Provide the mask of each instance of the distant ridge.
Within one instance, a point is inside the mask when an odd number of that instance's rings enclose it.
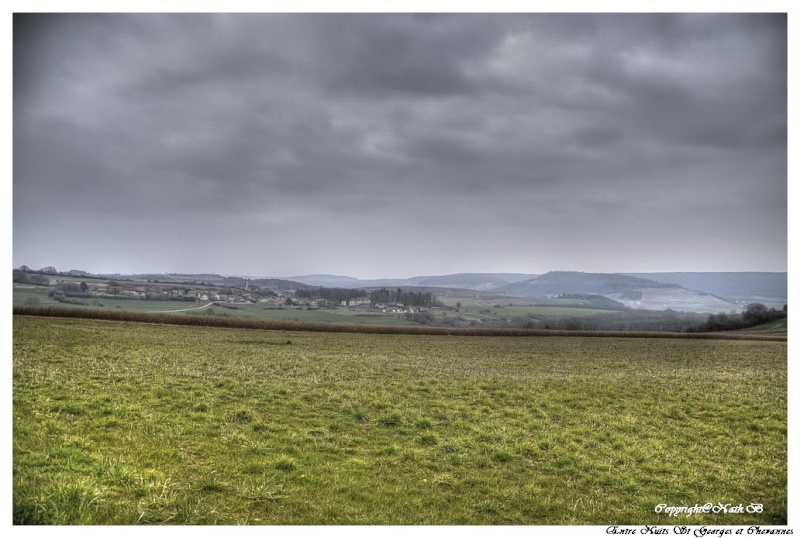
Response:
[[[480,290],[493,290],[510,284],[524,281],[534,276],[530,274],[506,273],[459,273],[448,275],[438,276],[416,277],[409,279],[419,286],[461,288]]]
[[[671,272],[669,273],[625,273],[631,276],[651,279],[666,283],[672,283],[691,290],[706,292],[733,301],[742,301],[786,304],[788,296],[788,274],[784,272]]]
[[[357,288],[395,286],[458,288],[485,291],[492,290],[513,283],[523,281],[535,276],[531,274],[509,273],[457,273],[448,275],[419,276],[408,278],[358,279],[352,277],[322,274],[287,277],[287,279],[314,286]]]
[[[570,294],[574,293],[604,295],[632,292],[644,288],[678,287],[677,285],[659,282],[649,279],[620,274],[588,273],[569,271],[554,271],[514,284],[507,285],[496,290],[507,294],[522,297],[545,297],[563,294]]]
[[[266,288],[297,289],[307,286],[351,288],[407,287],[457,289],[464,289],[523,298],[551,297],[561,295],[586,295],[601,296],[629,307],[658,310],[669,309],[715,313],[741,310],[751,303],[761,303],[770,308],[781,309],[788,301],[788,274],[784,272],[670,272],[648,273],[588,273],[573,271],[553,271],[540,275],[517,273],[460,273],[402,278],[360,279],[344,275],[314,274],[284,278],[228,276],[211,273],[106,274],[93,276],[100,278],[236,286],[254,285]],[[44,274],[60,274],[73,277],[92,276],[87,271],[72,270],[67,273],[57,273],[49,267],[40,271]]]
[[[315,286],[338,287],[357,287],[361,281],[357,278],[346,276],[326,274],[313,274],[309,275],[286,277],[286,280],[303,283],[309,285]]]
[[[613,273],[551,272],[520,283],[507,285],[494,291],[521,297],[545,297],[573,293],[583,293],[601,295],[620,302],[631,308],[688,310],[702,312],[738,311],[753,302],[760,302],[769,307],[780,308],[786,302],[786,273],[637,273],[633,274]]]

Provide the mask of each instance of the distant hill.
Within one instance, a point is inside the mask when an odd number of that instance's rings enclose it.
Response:
[[[114,274],[98,274],[93,276],[100,278],[104,278],[120,280],[127,280],[147,282],[147,281],[158,282],[191,283],[207,283],[213,285],[222,285],[225,278],[221,275],[210,273],[189,274],[175,273],[152,273],[122,274],[116,273]]]
[[[647,278],[623,274],[586,273],[580,272],[550,272],[519,283],[509,285],[499,288],[495,291],[518,297],[552,297],[564,294],[583,294],[600,295],[621,303],[630,308],[661,310],[668,309],[701,312],[714,312],[735,310],[738,305],[709,293],[686,289],[674,283],[662,282]]]
[[[602,297],[626,307],[659,310],[668,309],[711,313],[743,310],[750,303],[761,303],[770,308],[781,309],[788,299],[788,276],[786,272],[704,272],[640,273],[589,273],[570,271],[555,271],[540,275],[517,273],[461,273],[400,278],[362,279],[341,275],[317,274],[280,278],[224,276],[210,273],[190,274],[167,273],[123,275],[118,274],[94,275],[101,278],[232,286],[252,285],[270,289],[299,289],[305,286],[340,288],[433,288],[448,289],[455,293],[459,290],[470,290],[526,299],[565,296],[593,296],[595,301]],[[52,273],[76,277],[91,276],[85,271],[73,270],[68,273]]]
[[[534,276],[530,274],[504,273],[460,273],[448,275],[438,276],[416,277],[409,279],[414,285],[432,287],[463,288],[484,291],[497,289],[510,284],[524,281]]]
[[[630,276],[650,279],[665,283],[672,283],[691,290],[706,292],[733,302],[744,303],[760,302],[768,306],[778,308],[787,303],[788,293],[788,274],[783,272],[676,272],[674,273],[629,273]]]
[[[287,277],[286,280],[303,283],[311,286],[334,287],[350,288],[355,287],[359,287],[361,281],[358,279],[353,277],[327,274],[314,274],[308,275]]]
[[[321,274],[286,277],[290,280],[314,286],[353,288],[384,287],[401,287],[405,286],[453,288],[470,289],[481,291],[491,290],[505,286],[511,283],[520,282],[530,278],[535,275],[512,273],[459,273],[450,275],[434,276],[419,276],[402,279],[383,278],[379,279],[357,279],[353,277]]]
[[[224,276],[210,273],[194,274],[160,273],[156,274],[113,274],[95,275],[96,278],[103,278],[144,282],[155,282],[185,284],[201,284],[214,286],[237,287],[244,287],[246,284],[266,289],[288,290],[306,287],[303,283],[283,279],[252,277]]]
[[[558,271],[548,273],[517,283],[507,285],[496,290],[510,295],[524,297],[546,297],[564,294],[591,294],[608,296],[610,294],[622,294],[635,291],[644,288],[658,288],[679,287],[674,284],[663,283],[648,279],[619,274],[591,273]]]
[[[320,287],[333,287],[354,289],[359,288],[384,287],[411,286],[410,279],[390,279],[392,278],[367,280],[347,276],[323,274],[306,275],[286,277],[289,280],[302,283],[311,286]]]

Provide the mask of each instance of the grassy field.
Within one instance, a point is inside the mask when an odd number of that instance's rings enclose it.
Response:
[[[787,515],[787,344],[783,342],[634,338],[429,336],[265,331],[15,316],[13,324],[13,519],[18,524],[354,524],[786,524]],[[686,506],[706,503],[763,504],[762,513],[666,516],[654,512],[656,505]]]
[[[249,318],[317,322],[371,324],[413,326],[418,324],[405,318],[402,314],[385,314],[362,307],[339,307],[335,309],[317,309],[311,310],[298,307],[278,307],[262,304],[237,304],[233,305],[211,307],[214,314]],[[479,322],[507,322],[517,318],[525,318],[530,315],[556,318],[589,316],[613,311],[584,308],[574,308],[557,306],[505,305],[476,305],[464,304],[458,312],[436,309],[429,310],[435,318],[447,317]],[[195,308],[207,303],[199,302],[137,300],[105,298],[101,299],[76,299],[86,303],[85,307],[103,310],[124,310],[136,312],[164,312]],[[74,307],[74,304],[61,303],[47,296],[48,288],[36,287],[14,287],[13,300],[15,305],[22,305],[31,300],[43,306],[53,306]],[[186,315],[195,315],[205,310],[198,310]]]
[[[259,305],[235,305],[236,309],[221,307],[213,307],[215,313],[248,318],[283,320],[292,320],[310,322],[348,323],[410,326],[418,325],[397,315],[368,312],[366,308],[353,308],[341,307],[334,309],[315,310],[293,307],[279,307]]]
[[[736,333],[755,334],[773,334],[788,335],[788,319],[781,319],[772,322],[744,329],[740,329],[732,332]]]
[[[515,318],[524,318],[529,315],[544,316],[556,318],[565,317],[582,317],[600,314],[614,313],[614,311],[596,309],[553,306],[530,306],[526,305],[514,306],[501,306],[497,305],[489,307],[467,305],[460,308],[458,314],[467,319],[485,319],[497,321],[509,321]]]
[[[119,309],[140,312],[159,312],[197,307],[205,303],[185,301],[154,301],[119,299],[111,299],[77,298],[73,300],[84,302],[86,307],[104,310],[112,310]],[[33,300],[40,305],[47,306],[76,307],[76,304],[62,303],[48,297],[48,288],[35,287],[29,288],[23,288],[15,287],[13,293],[13,304],[18,305],[26,304],[27,301]]]

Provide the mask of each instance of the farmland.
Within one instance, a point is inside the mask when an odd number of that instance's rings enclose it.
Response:
[[[751,524],[786,523],[786,342],[630,338],[425,336],[242,330],[15,316],[13,382],[14,444],[14,522],[20,523],[81,524],[632,524]],[[680,506],[707,502],[762,503],[763,513],[671,517],[653,512],[658,503]]]
[[[86,308],[108,311],[121,310],[136,312],[168,312],[184,310],[187,315],[196,315],[201,313],[260,319],[360,324],[372,324],[410,326],[419,325],[400,314],[387,314],[365,306],[312,309],[301,306],[280,306],[248,303],[228,304],[215,301],[210,310],[197,309],[208,302],[195,302],[156,300],[139,300],[104,298],[81,300]],[[570,317],[582,317],[611,312],[606,310],[557,306],[538,306],[525,304],[524,300],[511,298],[524,304],[509,305],[493,304],[490,300],[471,305],[468,299],[464,299],[465,305],[457,311],[435,308],[429,310],[433,323],[443,323],[449,319],[463,324],[500,323],[509,323],[513,320],[536,316],[542,319],[556,319]],[[44,306],[65,307],[74,307],[74,304],[59,302],[48,296],[49,289],[44,287],[15,287],[13,294],[14,305],[21,305],[31,302]],[[505,302],[509,302],[509,297],[501,297]]]
[[[247,318],[317,322],[400,325],[414,325],[414,323],[395,315],[388,315],[372,312],[365,308],[341,308],[325,310],[312,310],[300,307],[286,307],[258,304],[228,304],[216,302],[208,310],[197,308],[208,304],[208,301],[202,302],[155,300],[139,300],[105,298],[84,300],[86,308],[104,311],[163,312],[183,311],[187,315],[210,314]],[[15,287],[13,295],[14,305],[21,305],[32,300],[37,304],[54,307],[75,308],[73,304],[59,302],[47,296],[47,288],[27,288]]]

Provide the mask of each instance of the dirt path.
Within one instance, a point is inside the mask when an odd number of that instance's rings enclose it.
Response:
[[[173,310],[162,311],[158,311],[158,313],[166,313],[181,312],[199,310],[205,309],[211,307],[214,303],[213,301],[201,306],[183,309]]]

